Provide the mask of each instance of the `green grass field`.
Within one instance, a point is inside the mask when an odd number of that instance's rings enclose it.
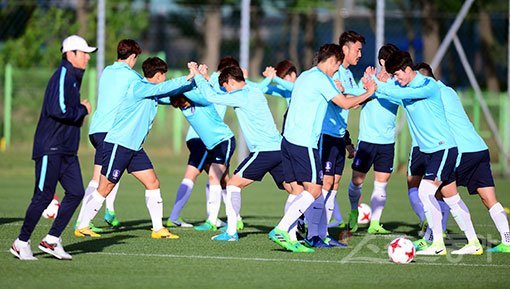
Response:
[[[419,222],[409,206],[404,174],[396,174],[390,181],[386,208],[381,222],[395,233],[390,236],[369,236],[363,228],[351,238],[348,249],[324,249],[312,254],[295,254],[284,251],[266,237],[282,216],[286,194],[275,189],[270,177],[247,188],[243,193],[242,214],[247,227],[240,233],[240,242],[219,243],[211,241],[212,232],[199,232],[192,229],[173,229],[182,238],[178,240],[154,240],[150,238],[150,220],[144,201],[144,188],[127,174],[123,177],[116,204],[116,211],[127,228],[119,231],[107,231],[100,239],[74,238],[70,225],[62,236],[65,249],[73,255],[73,261],[60,261],[40,253],[36,245],[51,227],[51,220],[41,219],[32,237],[32,247],[39,260],[34,262],[20,262],[7,251],[18,233],[33,190],[34,170],[28,146],[18,146],[0,155],[0,249],[0,288],[226,288],[346,288],[505,288],[510,280],[510,256],[505,254],[485,254],[481,256],[469,256],[417,257],[413,263],[406,265],[397,265],[388,261],[386,250],[388,244],[394,237],[406,235],[414,241]],[[185,154],[171,155],[168,151],[148,149],[149,153],[160,178],[166,218],[170,212],[177,187],[181,180],[185,162]],[[500,239],[486,209],[477,196],[468,196],[463,187],[461,193],[471,212],[478,235],[485,246],[492,246]],[[204,176],[201,176],[195,187],[190,201],[182,213],[185,218],[195,224],[205,219]],[[82,146],[80,154],[85,184],[90,178],[92,153],[86,146]],[[338,196],[344,218],[348,211],[347,185],[351,170],[347,168]],[[510,181],[501,179],[496,179],[500,202],[505,206],[510,206]],[[450,217],[449,228],[451,239],[449,250],[464,242],[456,225]],[[371,174],[364,188],[364,202],[369,202],[372,186]],[[95,224],[105,226],[98,214]],[[339,231],[332,230],[332,236],[338,235]],[[223,206],[221,216],[225,216]]]

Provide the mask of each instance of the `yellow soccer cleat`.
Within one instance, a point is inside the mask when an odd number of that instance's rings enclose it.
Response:
[[[151,236],[151,238],[156,239],[177,239],[181,238],[177,235],[170,233],[170,232],[167,228],[163,228],[157,231],[152,231]]]
[[[94,232],[90,227],[85,227],[87,228],[77,229],[74,231],[74,235],[77,237],[100,237],[101,235]]]

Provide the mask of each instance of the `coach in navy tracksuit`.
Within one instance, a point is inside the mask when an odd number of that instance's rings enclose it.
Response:
[[[26,214],[19,236],[14,242],[10,250],[12,254],[22,260],[35,260],[30,247],[29,239],[44,210],[52,200],[58,182],[60,182],[65,191],[65,196],[62,200],[58,213],[48,234],[39,244],[39,249],[60,259],[72,259],[71,255],[65,252],[61,244],[60,236],[65,228],[84,195],[83,183],[77,154],[80,138],[80,131],[84,118],[90,111],[90,105],[87,100],[80,102],[80,89],[85,69],[90,58],[89,53],[95,52],[97,48],[88,46],[87,42],[79,36],[73,35],[65,39],[62,44],[62,62],[49,81],[46,90],[39,120],[34,139],[33,153],[32,157],[36,165],[35,173],[36,179],[34,193]]]

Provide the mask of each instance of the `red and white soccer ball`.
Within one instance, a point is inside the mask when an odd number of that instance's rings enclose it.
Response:
[[[56,217],[57,216],[60,205],[60,204],[57,199],[53,199],[52,201],[44,211],[43,210],[42,217],[48,219],[52,219]]]
[[[358,218],[358,224],[368,224],[370,221],[372,212],[370,206],[364,203],[360,203],[358,206],[358,213],[359,211]]]
[[[393,240],[388,247],[388,255],[390,260],[394,263],[401,264],[405,264],[409,263],[414,259],[416,251],[413,244],[411,240],[404,238],[400,237]]]

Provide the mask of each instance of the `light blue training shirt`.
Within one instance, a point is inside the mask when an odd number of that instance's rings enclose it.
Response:
[[[340,138],[344,136],[346,131],[348,122],[349,110],[342,109],[342,108],[331,102],[329,102],[327,108],[322,127],[322,133],[335,137]],[[339,80],[343,86],[344,90],[353,90],[358,88],[351,71],[342,64],[337,72],[333,76],[333,80]]]

